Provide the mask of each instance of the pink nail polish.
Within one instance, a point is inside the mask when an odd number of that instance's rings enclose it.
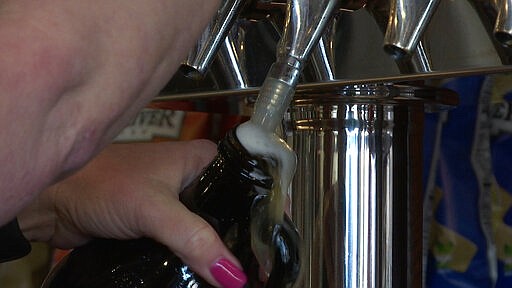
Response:
[[[213,277],[225,288],[243,288],[247,281],[247,278],[243,271],[241,270],[227,259],[222,258],[212,265],[210,271]]]

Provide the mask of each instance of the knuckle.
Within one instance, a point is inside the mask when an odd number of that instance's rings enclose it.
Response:
[[[201,162],[206,161],[210,161],[213,155],[217,154],[217,145],[209,140],[203,139],[196,139],[186,143],[188,144],[187,148],[190,149],[191,154],[195,156],[196,157],[198,157]]]
[[[204,253],[210,249],[218,241],[218,237],[214,230],[205,222],[201,222],[186,238],[184,245],[185,251],[188,251],[190,255],[187,257],[204,257]]]

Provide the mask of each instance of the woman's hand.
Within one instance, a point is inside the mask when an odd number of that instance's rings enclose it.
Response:
[[[241,267],[237,260],[223,244],[217,234],[202,218],[192,213],[179,202],[178,195],[202,170],[216,154],[215,145],[205,140],[136,144],[114,144],[109,146],[96,158],[76,174],[56,184],[43,193],[33,204],[25,209],[18,218],[23,232],[28,239],[49,242],[59,248],[69,248],[79,246],[94,237],[125,239],[139,238],[143,236],[152,238],[166,245],[194,270],[212,284],[219,285],[218,272],[213,275],[210,270],[224,264],[226,259],[237,267]],[[242,273],[240,279],[230,279],[243,286],[244,277]],[[220,267],[228,270],[234,267]]]
[[[220,0],[2,0],[0,4],[0,120],[2,131],[0,139],[0,225],[7,223],[41,191],[58,180],[83,166],[111,141],[151,99],[157,95],[173,75],[183,59],[192,48],[218,8]]]

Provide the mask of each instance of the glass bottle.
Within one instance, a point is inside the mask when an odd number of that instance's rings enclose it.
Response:
[[[291,220],[285,214],[282,223],[269,225],[260,219],[257,225],[264,225],[261,229],[251,229],[251,221],[255,213],[264,213],[269,202],[273,180],[269,173],[269,160],[250,155],[236,137],[235,129],[232,129],[218,145],[218,154],[203,172],[181,195],[181,201],[192,211],[198,214],[210,223],[221,237],[225,244],[240,261],[248,278],[247,287],[273,287],[277,288],[292,287],[299,274],[300,266],[299,236]],[[192,271],[164,246],[150,239],[124,240],[96,239],[81,247],[75,249],[52,270],[41,288],[148,288],[213,287]],[[261,272],[266,270],[258,263],[251,247],[255,242],[267,243],[271,268],[270,275]],[[258,231],[258,235],[253,235],[252,231]]]

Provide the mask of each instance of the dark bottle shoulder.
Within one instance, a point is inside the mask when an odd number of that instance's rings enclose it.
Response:
[[[256,185],[269,189],[272,187],[273,180],[270,174],[270,159],[266,159],[260,156],[251,154],[241,143],[236,134],[236,129],[231,129],[219,143],[218,148],[218,154],[216,159],[223,167],[227,173],[232,173],[232,176],[237,176],[244,180],[253,182]]]
[[[259,269],[251,250],[249,222],[250,212],[256,203],[265,199],[272,185],[272,179],[269,172],[267,160],[250,154],[240,143],[233,128],[219,144],[217,156],[196,180],[180,196],[185,205],[208,221],[217,231],[226,244],[241,261],[246,272],[253,276],[250,287],[262,287],[257,280]],[[72,252],[47,279],[48,285],[42,288],[88,288],[92,287],[111,288],[152,288],[211,287],[192,272],[173,254],[164,246],[152,240],[144,239],[120,241],[116,240],[98,239]],[[286,287],[297,276],[296,269],[299,262],[298,237],[290,222],[285,222],[284,226],[277,227],[272,241],[277,248],[274,256],[276,271],[271,278],[275,285],[270,287]]]
[[[201,280],[182,263],[180,259],[173,254],[164,246],[150,239],[125,240],[96,239],[81,247],[72,251],[54,268],[45,281],[42,288],[86,288],[90,287],[113,288],[167,288],[172,287],[179,288],[197,282],[199,287],[211,287],[202,285]]]
[[[252,155],[243,147],[237,137],[234,128],[219,142],[218,149],[218,153],[212,161],[203,171],[200,176],[193,181],[180,195],[180,200],[191,210],[201,215],[205,218],[209,219],[216,216],[228,217],[232,216],[237,219],[244,215],[248,215],[251,206],[256,196],[269,193],[274,181],[270,175],[267,161],[260,157]]]

